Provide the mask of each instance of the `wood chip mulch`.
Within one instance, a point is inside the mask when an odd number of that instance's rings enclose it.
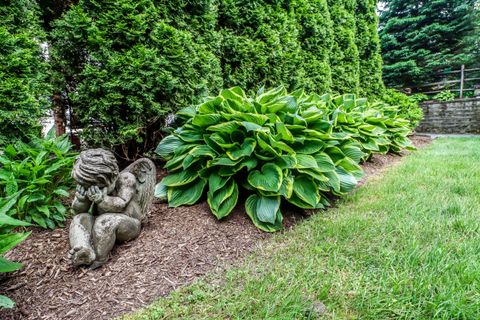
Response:
[[[66,257],[68,249],[68,228],[51,231],[35,229],[28,239],[6,254],[7,258],[23,263],[23,269],[7,275],[0,283],[0,294],[6,295],[16,301],[17,306],[10,310],[0,310],[0,319],[97,319],[110,319],[147,305],[155,300],[209,272],[240,260],[262,241],[271,235],[257,230],[244,212],[243,206],[239,205],[229,217],[221,222],[217,221],[210,212],[207,204],[203,202],[194,206],[171,209],[165,204],[155,203],[143,227],[141,235],[131,242],[119,245],[114,248],[111,258],[105,266],[94,270],[82,268],[76,269],[70,265]],[[371,162],[364,165],[368,177],[378,175],[387,167],[399,161],[400,155],[374,156]],[[287,229],[304,217],[297,213],[285,214]],[[419,147],[429,143],[431,138],[417,136],[413,138],[414,143]]]

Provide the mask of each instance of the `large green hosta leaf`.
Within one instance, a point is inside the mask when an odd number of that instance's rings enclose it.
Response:
[[[301,169],[312,169],[310,168],[318,169],[318,164],[315,158],[312,156],[311,155],[297,154],[296,157],[297,163],[296,168]]]
[[[293,190],[295,195],[312,208],[314,208],[320,200],[320,196],[318,192],[318,185],[314,182],[312,178],[306,175],[299,175],[294,179]]]
[[[356,186],[358,182],[356,178],[351,174],[347,171],[341,167],[336,168],[336,172],[339,178],[340,186],[340,192],[343,193],[347,193],[353,190]]]
[[[213,214],[219,219],[226,217],[234,208],[238,200],[239,192],[238,186],[233,179],[229,178],[224,178],[217,175],[213,179],[209,179],[209,191],[207,194],[207,201]]]
[[[303,145],[295,145],[295,152],[302,154],[306,154],[310,155],[315,154],[322,150],[325,146],[325,144],[323,141],[316,139],[309,139],[304,141]]]
[[[196,180],[189,184],[180,186],[172,187],[168,187],[167,198],[168,196],[168,203],[170,207],[177,207],[185,205],[193,205],[199,200],[203,193],[204,188],[207,182],[204,178],[199,178]]]
[[[264,134],[257,134],[257,135],[256,139],[259,146],[263,151],[264,152],[275,158],[275,157],[279,157],[281,155],[281,151],[278,151],[273,148],[270,143],[271,142],[267,142],[269,139],[268,135],[263,133]]]
[[[280,196],[273,197],[259,196],[257,201],[256,212],[259,221],[271,224],[275,224],[277,217],[277,213],[280,207]]]
[[[198,172],[191,170],[184,170],[179,172],[170,174],[164,178],[163,178],[161,183],[166,186],[169,187],[176,187],[186,185],[198,178]]]
[[[336,163],[337,168],[341,167],[342,168],[347,172],[354,176],[357,180],[361,179],[362,178],[364,174],[363,170],[360,166],[356,164],[356,162],[351,159],[347,157]]]
[[[357,163],[360,163],[362,159],[366,156],[366,153],[363,152],[360,147],[355,146],[351,145],[347,145],[345,146],[341,146],[340,148],[346,156],[353,160]]]
[[[270,200],[265,200],[266,197],[260,196],[254,194],[247,198],[245,205],[245,209],[248,215],[254,224],[256,226],[260,229],[267,232],[274,232],[282,229],[282,225],[283,217],[279,208],[280,203],[278,203],[278,208],[276,200],[268,199]],[[266,216],[271,217],[271,213],[276,207],[277,211],[273,214],[275,215],[275,219],[273,223],[268,222],[260,220],[259,212],[262,212],[262,218],[266,220]]]
[[[229,134],[233,132],[239,128],[241,124],[240,122],[236,121],[230,121],[228,122],[224,122],[213,125],[207,128],[208,131],[217,132],[227,133]]]
[[[336,167],[331,158],[326,153],[322,152],[323,153],[319,153],[315,154],[314,158],[317,164],[318,168],[319,171],[323,172],[327,172],[334,171]]]
[[[161,182],[155,186],[155,189],[154,194],[156,198],[160,199],[160,201],[168,201],[168,187]]]
[[[245,92],[239,87],[232,87],[234,88],[226,89],[221,91],[220,96],[221,97],[227,100],[232,100],[241,103],[245,102],[247,99]],[[247,111],[245,110],[240,110],[243,111]]]
[[[255,139],[251,138],[247,138],[242,144],[240,147],[237,147],[230,151],[225,152],[229,158],[233,160],[237,160],[243,157],[249,157],[253,152],[256,146],[256,142]]]
[[[168,160],[173,156],[174,151],[185,144],[186,143],[179,138],[173,135],[172,135],[165,137],[160,143],[156,149],[155,152],[165,159]]]
[[[222,116],[219,114],[213,113],[215,114],[196,114],[192,121],[192,124],[199,127],[208,127],[214,125],[218,123],[222,120]]]
[[[276,122],[275,125],[276,125],[276,129],[282,140],[293,143],[295,140],[293,135],[287,128],[284,123],[280,122]]]
[[[281,168],[276,165],[271,163],[268,163],[262,166],[261,171],[255,170],[251,172],[248,176],[248,181],[251,186],[260,190],[278,192],[282,184],[283,176]]]

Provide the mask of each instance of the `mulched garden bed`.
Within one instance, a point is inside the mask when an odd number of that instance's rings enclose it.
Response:
[[[6,254],[9,259],[23,263],[23,269],[7,276],[0,285],[0,294],[4,294],[15,300],[17,305],[14,309],[0,311],[0,319],[109,319],[142,307],[178,288],[215,269],[224,267],[230,262],[237,261],[253,250],[257,244],[271,235],[256,229],[244,212],[243,206],[238,206],[230,216],[221,222],[217,221],[210,212],[207,204],[204,202],[194,206],[171,209],[165,204],[155,203],[144,225],[141,235],[131,242],[116,246],[108,263],[101,268],[93,270],[72,267],[66,257],[68,249],[68,228],[51,231],[35,229],[28,239]],[[398,162],[401,157],[397,155],[374,156],[372,161],[363,165],[368,178],[378,175],[386,168]],[[305,216],[295,212],[286,212],[285,217],[287,229]],[[430,143],[430,138],[417,136],[412,139],[418,148]]]

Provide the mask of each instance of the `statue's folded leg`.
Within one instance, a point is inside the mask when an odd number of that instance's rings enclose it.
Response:
[[[135,238],[140,234],[141,228],[141,222],[138,220],[123,214],[106,213],[99,216],[96,218],[93,228],[93,241],[96,252],[96,257],[93,268],[100,266],[107,261],[109,252],[111,251],[116,241],[127,241]]]
[[[69,252],[69,256],[72,262],[75,266],[84,265],[88,265],[92,263],[95,259],[95,252],[92,246],[92,230],[94,222],[94,218],[91,214],[85,213],[81,213],[73,217],[70,227],[69,232],[69,236],[71,249]]]

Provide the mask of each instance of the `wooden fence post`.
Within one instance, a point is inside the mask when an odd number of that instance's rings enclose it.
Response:
[[[464,83],[465,64],[461,66],[461,70],[460,87],[460,99],[464,98],[463,97]]]

